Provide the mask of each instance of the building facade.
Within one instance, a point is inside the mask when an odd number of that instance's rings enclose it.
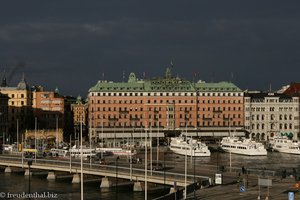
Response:
[[[32,100],[32,94],[28,84],[25,79],[24,74],[21,80],[16,87],[9,87],[6,83],[5,77],[3,78],[0,90],[1,93],[8,96],[8,108],[7,135],[6,133],[9,143],[16,141],[17,137],[17,129],[19,129],[19,133],[24,132],[26,128],[27,130],[33,127],[32,121],[33,123]]]
[[[34,115],[37,119],[38,123],[38,129],[43,129],[54,130],[57,128],[63,129],[64,125],[64,97],[60,95],[54,91],[45,91],[42,89],[38,89],[36,88],[32,93],[33,98],[33,102],[32,106],[34,114]]]
[[[9,133],[8,132],[8,102],[9,98],[8,96],[1,93],[0,94],[0,138],[3,138],[0,141],[1,144],[5,143],[5,134]]]
[[[74,133],[75,133],[74,137],[76,140],[78,136],[79,138],[80,128],[82,128],[84,138],[86,136],[87,126],[87,103],[80,97],[82,96],[78,96],[76,102],[76,103],[71,104],[71,108],[73,115],[73,119]]]
[[[88,112],[89,134],[92,139],[97,141],[100,138],[122,138],[127,137],[140,138],[145,137],[145,132],[161,137],[170,134],[179,133],[186,130],[190,135],[199,136],[217,136],[228,135],[230,129],[234,129],[238,131],[242,131],[244,126],[244,109],[243,105],[244,101],[243,92],[233,84],[228,82],[212,83],[206,83],[202,81],[195,83],[176,77],[172,77],[170,68],[167,68],[165,76],[161,78],[155,78],[147,80],[138,80],[134,73],[130,73],[128,82],[118,82],[100,81],[89,90],[88,99]]]
[[[248,131],[251,138],[259,140],[268,140],[275,136],[281,135],[285,135],[290,137],[294,139],[298,139],[299,129],[299,97],[295,97],[283,94],[273,93],[251,92],[253,93],[245,93],[245,129]]]

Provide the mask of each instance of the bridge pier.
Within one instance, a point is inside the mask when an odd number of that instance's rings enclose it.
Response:
[[[74,174],[73,176],[72,183],[80,183],[80,178],[79,174]]]
[[[55,180],[56,178],[55,172],[48,172],[47,180]]]
[[[5,169],[5,173],[11,173],[12,171],[10,167],[11,166],[7,166]]]
[[[27,176],[29,175],[29,169],[26,169],[24,175]],[[32,172],[30,172],[30,175],[32,175]]]
[[[101,181],[100,189],[101,188],[108,188],[112,186],[112,181],[107,178],[108,177],[103,177]]]

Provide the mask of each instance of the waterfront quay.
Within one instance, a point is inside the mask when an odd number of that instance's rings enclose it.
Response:
[[[256,199],[265,200],[269,199],[270,200],[288,200],[289,192],[293,192],[294,198],[296,200],[300,198],[299,188],[295,188],[296,184],[294,177],[290,176],[283,179],[280,177],[269,177],[272,182],[272,186],[269,187],[265,186],[259,186],[258,181],[258,175],[248,175],[248,184],[245,176],[240,183],[232,177],[232,178],[227,177],[224,181],[226,181],[221,185],[215,185],[204,189],[196,190],[195,195],[193,192],[188,194],[187,199],[215,200],[217,199],[228,200],[252,200]],[[244,178],[245,184],[243,181]]]

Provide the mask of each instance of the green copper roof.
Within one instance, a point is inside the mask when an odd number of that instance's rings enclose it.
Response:
[[[98,81],[96,85],[90,88],[89,92],[110,92],[108,91],[115,92],[197,92],[195,91],[202,92],[239,92],[243,91],[232,83],[228,82],[210,83],[201,82],[195,83],[185,80],[178,78],[171,77],[171,73],[168,67],[166,75],[164,78],[155,78],[148,80],[138,80],[134,73],[130,73],[129,77],[128,82],[116,82]]]
[[[103,82],[99,81],[96,85],[91,88],[90,88],[89,92],[99,92],[101,91],[106,92],[110,91],[115,92],[136,91],[144,91],[144,84],[142,83],[133,83],[113,82]]]
[[[191,83],[188,81],[183,80],[179,78],[174,78],[170,77],[172,78],[158,78],[146,81],[145,82],[145,91],[154,91],[152,92],[159,91],[157,92],[164,91],[174,91],[183,92],[187,91],[191,92],[195,91],[195,90]]]
[[[201,82],[195,83],[195,88],[200,92],[206,92],[210,91],[221,92],[228,92],[232,91],[237,92],[241,92],[242,90],[232,83],[230,82],[226,82],[222,81],[224,82],[213,83],[209,83]]]

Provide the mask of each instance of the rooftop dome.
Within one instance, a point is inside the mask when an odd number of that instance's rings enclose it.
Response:
[[[24,73],[21,80],[18,84],[17,87],[18,90],[29,90],[29,86],[26,81],[25,78]]]

